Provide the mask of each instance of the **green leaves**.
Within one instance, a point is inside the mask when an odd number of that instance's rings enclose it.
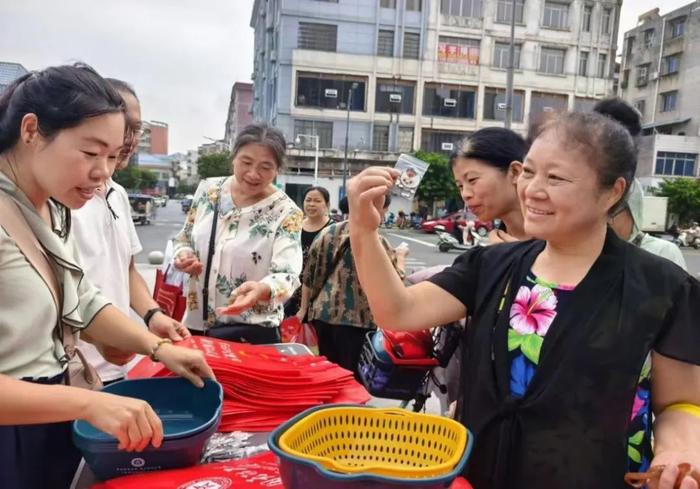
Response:
[[[523,335],[512,329],[509,329],[508,334],[508,350],[513,351],[520,348],[524,356],[536,365],[539,363],[540,354],[544,339],[540,336],[534,333],[532,334]]]
[[[628,457],[632,460],[637,463],[641,463],[642,457],[640,452],[635,448],[630,445],[628,445]]]
[[[659,195],[668,197],[669,207],[669,212],[678,216],[680,224],[687,224],[691,221],[700,219],[700,181],[695,179],[681,178],[676,179],[665,179],[660,184],[660,188]]]
[[[216,153],[202,156],[197,160],[198,169],[198,173],[201,179],[220,176],[227,176],[232,174],[231,154],[227,153]]]
[[[418,188],[416,197],[420,200],[428,202],[447,200],[455,198],[461,200],[459,192],[454,180],[447,155],[439,153],[430,153],[418,151],[415,155],[418,158],[430,164],[430,165]]]
[[[153,171],[135,166],[128,166],[127,168],[115,172],[113,176],[114,181],[126,188],[126,189],[134,191],[140,191],[144,189],[154,188],[157,184],[158,180],[157,176]]]

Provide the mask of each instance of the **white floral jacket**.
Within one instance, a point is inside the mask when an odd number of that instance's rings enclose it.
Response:
[[[220,191],[220,202],[215,245],[209,283],[208,319],[205,324],[202,308],[202,285],[204,273],[197,277],[190,277],[187,296],[188,306],[183,322],[192,329],[202,330],[212,325],[215,319],[224,322],[254,324],[267,327],[278,326],[283,318],[283,304],[300,285],[299,278],[302,268],[302,251],[300,238],[303,213],[284,192],[279,191],[251,206],[240,208],[235,206],[231,197],[231,177],[205,179],[199,185],[182,230],[174,239],[174,255],[185,249],[193,250],[206,269],[215,200]],[[270,303],[260,304],[240,315],[215,317],[215,308],[227,305],[232,291],[246,281],[259,281],[268,285],[272,291]]]

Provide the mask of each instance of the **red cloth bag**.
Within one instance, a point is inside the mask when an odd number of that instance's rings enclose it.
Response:
[[[154,288],[153,297],[165,314],[178,321],[182,321],[186,308],[186,298],[184,295],[182,286],[169,285],[165,280],[166,275],[159,268],[156,272],[156,276]]]

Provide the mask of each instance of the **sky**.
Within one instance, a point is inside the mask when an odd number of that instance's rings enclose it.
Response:
[[[52,65],[83,61],[95,67],[102,75],[123,79],[134,86],[141,100],[143,119],[163,121],[169,124],[169,152],[183,152],[223,136],[232,86],[235,81],[249,81],[253,68],[253,30],[249,26],[254,0],[0,0],[0,60],[21,63],[28,69],[40,69]],[[639,15],[661,4],[661,0],[625,0],[622,6],[620,34],[635,26]],[[663,0],[662,14],[688,4],[691,0]]]

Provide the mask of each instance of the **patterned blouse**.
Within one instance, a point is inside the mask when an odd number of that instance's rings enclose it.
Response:
[[[185,249],[193,250],[206,269],[210,235],[212,229],[214,205],[220,192],[220,201],[215,244],[210,276],[207,326],[204,324],[202,306],[202,283],[205,273],[189,279],[187,296],[188,306],[183,322],[192,329],[201,330],[212,325],[216,319],[220,322],[254,324],[267,327],[277,327],[283,318],[283,304],[300,285],[298,277],[302,269],[302,254],[300,237],[303,214],[294,202],[283,192],[279,191],[248,207],[236,208],[231,196],[231,177],[208,178],[201,182],[196,192],[183,229],[174,239],[174,255]],[[215,308],[226,306],[233,291],[245,281],[261,281],[271,288],[271,299],[269,303],[259,304],[241,315],[215,317]]]

